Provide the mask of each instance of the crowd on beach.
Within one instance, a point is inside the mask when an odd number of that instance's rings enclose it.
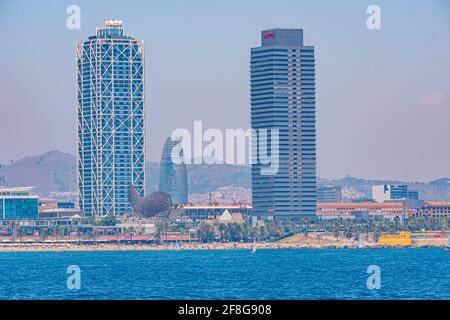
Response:
[[[224,250],[241,249],[245,250],[266,249],[332,249],[355,248],[375,248],[380,246],[375,243],[366,243],[363,245],[359,244],[337,243],[333,244],[327,243],[320,244],[294,243],[261,242],[256,244],[248,243],[222,243],[218,242],[210,243],[191,243],[176,244],[178,243],[157,244],[109,244],[96,243],[88,244],[66,243],[54,244],[56,243],[18,243],[0,244],[0,252],[25,252],[54,251],[58,252],[63,251],[141,251],[146,250],[150,251],[155,250]]]
[[[251,250],[253,246],[246,244],[224,244],[226,243],[195,244],[189,243],[191,244],[185,244],[178,247],[174,245],[166,245],[162,244],[154,245],[139,244],[129,245],[116,245],[108,244],[86,245],[79,245],[75,244],[65,245],[48,245],[44,244],[22,245],[0,245],[0,252],[24,252],[28,251],[32,252],[45,251],[121,251],[139,251],[146,250],[150,251],[155,250],[214,250],[237,249],[246,249]],[[307,245],[285,245],[270,243],[262,243],[257,246],[258,249],[289,249],[312,248],[339,248],[335,246],[312,247]]]

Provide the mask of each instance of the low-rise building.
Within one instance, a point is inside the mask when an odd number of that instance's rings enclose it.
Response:
[[[424,202],[424,203],[423,207],[413,216],[420,216],[437,218],[444,217],[450,217],[450,202]]]
[[[322,203],[326,202],[330,202],[334,203],[343,201],[342,200],[342,191],[341,187],[328,185],[326,186],[319,186],[317,189],[317,202]]]
[[[414,191],[408,190],[408,185],[386,184],[383,185],[376,185],[372,186],[372,198],[377,202],[382,202],[392,200],[409,199],[413,200],[417,200],[419,197],[418,191]]]
[[[401,232],[398,234],[389,234],[381,235],[379,240],[378,241],[379,245],[396,246],[410,246],[412,243],[411,237],[411,233],[409,232]]]
[[[199,205],[187,204],[181,208],[181,215],[189,218],[195,220],[218,219],[224,212],[226,209],[231,214],[237,213],[241,214],[244,218],[249,216],[252,208],[250,205],[239,204],[235,204],[223,205],[219,204]]]
[[[7,219],[38,219],[38,196],[32,194],[32,187],[18,187],[10,188],[0,187],[0,219],[6,220]]]
[[[51,209],[41,210],[39,212],[39,218],[42,219],[67,218],[74,217],[82,217],[84,216],[82,212],[78,209],[72,208],[55,208]]]
[[[245,219],[241,213],[234,212],[236,213],[230,213],[226,208],[219,217],[218,215],[216,218],[210,217],[209,219],[205,220],[206,223],[213,224],[230,224],[234,223],[241,224],[245,223]]]
[[[338,218],[359,219],[373,218],[394,219],[397,217],[402,221],[404,217],[408,215],[409,210],[403,203],[399,202],[374,203],[370,202],[352,203],[344,203],[317,203],[317,216],[322,219],[334,219]]]
[[[149,235],[154,234],[157,230],[156,225],[154,219],[136,219],[133,218],[129,219],[123,219],[115,225],[120,233],[128,233],[132,230],[134,234],[145,235]]]

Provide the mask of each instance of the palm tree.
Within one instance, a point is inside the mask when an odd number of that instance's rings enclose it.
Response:
[[[261,226],[259,232],[260,230],[259,234],[259,238],[264,240],[267,239],[268,235],[268,230],[266,226]]]
[[[55,227],[54,232],[54,234],[58,243],[59,239],[60,241],[60,237],[62,233],[62,229],[61,229],[60,225],[57,224]]]
[[[17,223],[15,221],[11,221],[9,225],[9,227],[11,230],[11,237],[13,241],[15,240],[16,230]]]
[[[215,231],[213,226],[207,223],[202,223],[198,231],[198,237],[201,242],[205,242],[207,243],[210,241],[214,240],[215,236]]]
[[[250,227],[248,223],[244,223],[241,227],[243,228],[241,228],[242,234],[242,239],[246,241],[250,240],[249,239],[250,231]]]
[[[319,233],[317,233],[316,235],[319,245],[320,243],[320,242],[322,235]]]
[[[90,240],[93,242],[95,242],[97,238],[97,230],[93,229],[90,235]]]
[[[41,229],[39,234],[40,238],[41,241],[45,241],[47,237],[47,227],[43,226]]]
[[[226,224],[220,224],[218,225],[219,237],[221,242],[225,242],[224,241],[226,237],[226,228],[227,230]]]
[[[17,233],[19,237],[19,242],[22,242],[22,237],[24,232],[23,227],[19,225],[17,231]]]
[[[377,242],[379,239],[382,232],[382,225],[378,223],[374,225],[376,226],[375,227],[373,235],[374,235],[374,240]]]
[[[310,222],[308,217],[305,217],[303,220],[304,236],[306,237],[308,236],[308,232],[310,227]]]
[[[256,240],[258,237],[258,228],[254,227],[256,228],[251,228],[249,232],[249,237],[252,242]]]
[[[337,241],[339,240],[340,232],[340,225],[337,220],[334,220],[332,223],[330,228],[333,233],[333,234]]]
[[[81,235],[80,226],[78,225],[75,226],[75,230],[77,237],[79,243],[81,239]]]
[[[400,218],[397,216],[395,216],[394,221],[394,227],[397,232],[399,231],[400,222]]]
[[[155,237],[156,239],[160,244],[163,240],[163,235],[165,235],[167,241],[167,231],[169,227],[169,224],[165,221],[160,220],[156,225],[156,232]]]

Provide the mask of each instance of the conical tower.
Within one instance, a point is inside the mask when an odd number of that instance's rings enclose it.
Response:
[[[181,139],[173,137],[170,137],[166,139],[161,157],[160,170],[159,191],[169,194],[173,204],[184,204],[188,202],[188,189],[186,165],[185,165]]]

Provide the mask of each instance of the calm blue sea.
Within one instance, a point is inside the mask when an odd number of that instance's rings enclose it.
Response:
[[[450,253],[440,249],[368,249],[306,250],[259,250],[253,255],[247,250],[215,251],[164,251],[88,252],[0,253],[0,299],[450,299]],[[381,273],[381,289],[369,290],[366,283],[369,276],[366,269],[371,265],[379,266]],[[77,265],[81,270],[79,290],[68,290],[67,285],[67,269],[69,265]]]

